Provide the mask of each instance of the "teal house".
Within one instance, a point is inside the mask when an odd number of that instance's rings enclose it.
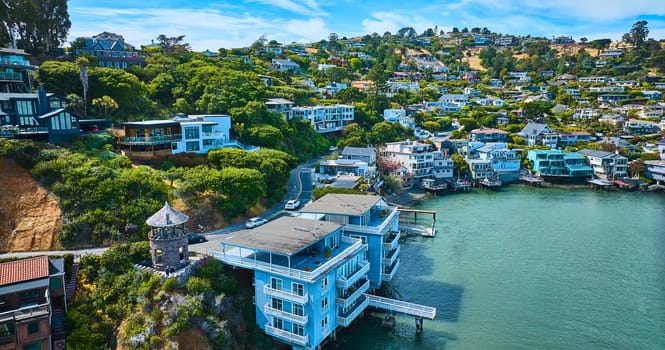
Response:
[[[575,152],[567,153],[560,150],[529,150],[527,154],[527,159],[532,163],[532,170],[538,175],[552,182],[567,182],[587,179],[593,175],[593,169],[588,165],[585,157]]]

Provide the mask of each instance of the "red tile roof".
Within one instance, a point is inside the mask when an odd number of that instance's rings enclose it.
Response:
[[[47,277],[49,276],[49,260],[47,256],[42,256],[40,257],[32,258],[13,261],[0,264],[0,286]]]

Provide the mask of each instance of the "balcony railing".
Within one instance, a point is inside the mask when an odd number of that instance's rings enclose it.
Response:
[[[122,137],[119,142],[120,144],[129,145],[142,145],[161,144],[170,143],[176,141],[182,141],[182,134],[173,134],[171,135],[154,136],[142,137]]]
[[[370,269],[370,265],[368,262],[364,262],[357,270],[347,277],[341,276],[336,279],[336,287],[344,289],[348,288],[352,285],[357,281],[368,273]]]
[[[49,304],[42,304],[38,305],[27,306],[14,310],[7,311],[0,314],[0,322],[4,322],[10,320],[22,320],[34,317],[36,317],[50,314],[49,313]]]
[[[338,314],[336,318],[337,323],[342,326],[345,327],[349,326],[353,320],[357,318],[367,307],[369,304],[369,300],[364,294],[357,299],[355,304],[349,309],[344,313],[340,307]]]
[[[0,80],[11,81],[23,81],[23,78],[22,74],[18,73],[4,72],[0,72]]]
[[[265,324],[265,330],[267,334],[277,338],[286,342],[302,346],[306,346],[308,342],[308,335],[298,335],[289,331],[277,328],[269,324]]]
[[[386,257],[382,259],[382,265],[385,266],[391,266],[399,256],[399,255],[401,248],[402,247],[398,246],[397,249],[389,252]]]
[[[303,325],[303,326],[307,324],[308,320],[308,316],[302,316],[287,312],[282,310],[276,309],[267,304],[264,307],[264,312],[268,315],[277,317],[288,320],[292,322],[297,323]]]
[[[348,259],[364,248],[361,240],[343,236],[342,242],[352,244],[341,252],[333,256],[325,262],[312,271],[307,271],[300,269],[277,265],[251,258],[244,257],[239,254],[239,249],[235,248],[225,252],[211,251],[210,253],[214,258],[234,266],[252,269],[258,269],[262,271],[268,271],[289,277],[310,282],[314,281],[325,273],[329,272],[334,267]]]
[[[346,296],[336,297],[336,303],[338,307],[346,308],[355,303],[361,295],[362,295],[369,289],[370,285],[369,279],[363,280],[357,282],[361,282],[354,291]],[[345,294],[349,292],[345,291]]]
[[[399,215],[399,211],[395,208],[390,208],[390,212],[383,220],[380,225],[376,226],[363,225],[347,224],[345,225],[344,230],[347,232],[353,232],[373,234],[381,234],[386,231],[388,227],[394,218]]]
[[[269,296],[273,296],[288,300],[294,302],[302,304],[306,304],[308,300],[308,294],[300,295],[288,291],[277,289],[272,288],[268,285],[264,285],[264,293]]]
[[[383,243],[383,248],[388,250],[392,250],[396,249],[399,245],[399,240],[401,236],[398,230],[397,232],[393,232],[389,237],[393,237],[391,240]]]
[[[394,277],[398,269],[400,264],[400,260],[398,258],[393,265],[389,267],[385,267],[382,276],[383,281],[391,281]]]

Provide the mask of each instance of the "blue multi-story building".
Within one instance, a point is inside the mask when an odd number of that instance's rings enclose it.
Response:
[[[288,217],[281,218],[223,241],[221,252],[212,255],[227,264],[254,270],[256,322],[266,333],[296,348],[311,349],[319,345],[340,326],[346,327],[366,309],[370,302],[365,293],[370,287],[368,276],[370,266],[366,258],[366,245],[359,239],[342,235],[344,225],[332,222]]]
[[[378,196],[339,194],[329,194],[304,207],[297,217],[281,217],[256,228],[233,235],[221,242],[221,251],[212,253],[213,257],[233,266],[253,270],[256,307],[256,323],[268,334],[290,345],[295,349],[311,349],[316,348],[335,333],[338,327],[348,327],[369,305],[416,316],[418,321],[424,318],[434,319],[436,312],[434,308],[399,301],[368,294],[369,290],[380,287],[382,283],[392,279],[399,267],[399,210]]]
[[[399,229],[399,212],[397,207],[391,206],[380,196],[376,196],[349,194],[328,194],[301,209],[301,216],[314,219],[337,223],[344,225],[344,234],[349,237],[360,239],[367,247],[367,259],[370,265],[369,278],[372,288],[379,288],[383,282],[392,280],[399,267],[400,262],[399,255],[400,251],[399,240],[400,236]]]
[[[583,180],[593,175],[593,169],[588,165],[584,156],[574,152],[566,153],[561,150],[529,150],[527,154],[527,159],[532,162],[532,168],[534,172],[548,180],[555,182]]]

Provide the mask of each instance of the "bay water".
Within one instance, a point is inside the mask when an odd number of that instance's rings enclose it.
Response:
[[[437,319],[424,321],[424,331],[416,336],[414,317],[398,315],[395,328],[381,328],[382,312],[370,312],[339,334],[336,341],[328,344],[327,349],[608,349],[665,349],[665,195],[661,193],[608,192],[572,187],[533,188],[521,185],[511,185],[494,192],[481,189],[424,199],[414,207],[436,211],[438,234],[436,238],[410,237],[402,244],[400,269],[389,287],[396,298],[437,308]]]

